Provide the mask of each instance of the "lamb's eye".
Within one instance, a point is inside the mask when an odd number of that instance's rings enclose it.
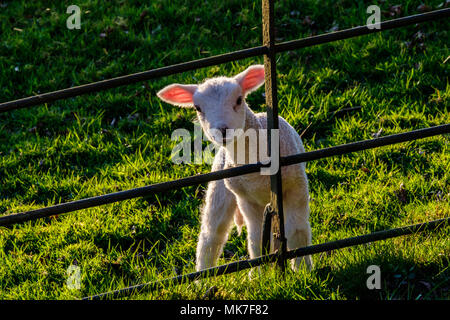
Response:
[[[242,98],[243,97],[239,96],[236,102],[237,105],[240,105],[242,102]]]
[[[200,106],[196,105],[194,105],[195,109],[199,112],[202,112]]]

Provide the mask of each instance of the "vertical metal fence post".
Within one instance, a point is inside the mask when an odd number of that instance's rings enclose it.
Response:
[[[268,150],[270,153],[271,147],[271,129],[279,130],[278,115],[277,82],[276,65],[275,37],[274,16],[274,0],[262,0],[262,7],[263,43],[268,49],[264,57],[265,77],[265,89],[267,109]],[[271,199],[270,208],[273,212],[272,217],[272,222],[274,234],[274,247],[278,247],[278,253],[279,255],[278,264],[284,271],[285,261],[284,257],[287,249],[284,227],[283,209],[281,167],[280,167],[276,174],[271,175]],[[263,223],[267,228],[270,224]],[[264,242],[261,247],[264,248],[266,244]],[[268,233],[264,229],[263,234]],[[278,151],[278,157],[280,157],[279,149]]]

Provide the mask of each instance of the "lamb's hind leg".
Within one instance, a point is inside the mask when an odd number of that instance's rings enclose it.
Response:
[[[220,255],[227,240],[229,232],[233,223],[233,217],[237,208],[235,196],[226,188],[223,180],[215,181],[209,183],[206,195],[206,199],[201,218],[201,229],[197,249],[197,258],[196,269],[199,270],[215,266]]]
[[[311,230],[309,222],[309,206],[307,202],[305,202],[293,207],[289,206],[285,207],[285,229],[287,241],[287,249],[291,250],[311,245]],[[292,268],[296,271],[301,267],[306,267],[307,270],[311,270],[312,266],[312,260],[310,255],[302,257],[296,258],[291,261]]]

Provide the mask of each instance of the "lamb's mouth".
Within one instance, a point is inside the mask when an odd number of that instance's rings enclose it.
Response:
[[[230,143],[234,141],[234,137],[230,137],[232,138],[224,138],[222,139],[222,143],[225,144]]]

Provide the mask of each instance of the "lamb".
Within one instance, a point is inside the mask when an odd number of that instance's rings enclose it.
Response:
[[[243,164],[237,162],[236,152],[231,152],[237,143],[249,137],[244,134],[231,134],[235,132],[242,132],[267,130],[267,120],[266,113],[254,113],[248,106],[245,99],[248,94],[258,89],[264,82],[264,65],[254,65],[233,77],[218,77],[205,80],[202,84],[171,84],[159,91],[156,95],[163,101],[179,107],[194,107],[197,112],[197,117],[207,138],[213,143],[219,146],[212,165],[212,172]],[[245,223],[248,235],[247,240],[250,257],[255,258],[262,255],[261,243],[263,214],[266,204],[270,202],[270,176],[259,173],[250,174],[209,182],[201,215],[201,227],[196,254],[196,270],[202,270],[215,266],[220,256],[234,222],[240,231]],[[308,183],[304,163],[281,167],[282,181],[285,232],[288,250],[311,245],[311,230],[309,222],[309,198]],[[285,156],[304,152],[302,140],[293,127],[283,118],[279,116],[279,127],[280,155]],[[293,259],[290,264],[295,271],[301,266],[311,270],[312,261],[310,256]],[[250,159],[254,152],[250,152],[249,146],[245,144],[245,149],[236,151],[245,153],[245,163],[250,163]],[[262,158],[258,153],[256,160],[261,162]],[[258,140],[259,146],[267,141]],[[275,249],[271,245],[271,253]]]

